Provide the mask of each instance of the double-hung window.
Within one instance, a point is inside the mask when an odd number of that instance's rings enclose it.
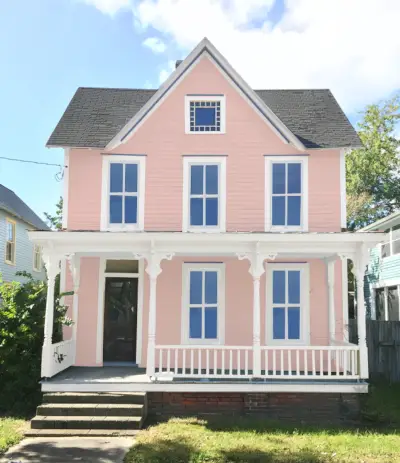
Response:
[[[308,227],[308,158],[305,156],[266,156],[266,231],[307,231]]]
[[[384,232],[388,234],[389,240],[381,245],[381,257],[383,258],[392,256],[400,253],[400,224],[397,224]]]
[[[184,158],[184,168],[183,231],[225,231],[226,187],[226,158],[210,156],[201,158],[188,156]]]
[[[218,134],[225,133],[225,95],[187,95],[185,99],[185,132],[188,134]]]
[[[16,221],[6,218],[6,234],[5,257],[5,262],[11,265],[15,265],[16,261]]]
[[[129,156],[111,155],[109,156],[104,156],[103,165],[103,179],[102,218],[102,229],[111,230],[135,229],[142,230],[144,225],[144,205],[145,161],[145,156]]]
[[[183,315],[182,319],[184,325],[182,330],[184,343],[201,344],[218,344],[223,343],[224,305],[224,264],[197,264],[185,263],[183,269]]]
[[[267,290],[267,340],[272,343],[307,344],[309,340],[309,285],[308,264],[269,264],[267,267],[267,275],[268,279]]]

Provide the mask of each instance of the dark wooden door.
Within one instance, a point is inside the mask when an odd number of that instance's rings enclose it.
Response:
[[[111,277],[106,279],[105,291],[104,322],[103,362],[135,362],[136,356],[137,322],[137,300],[138,280],[135,278],[125,278]]]

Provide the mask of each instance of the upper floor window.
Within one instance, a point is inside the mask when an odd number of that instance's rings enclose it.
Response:
[[[15,253],[16,245],[16,222],[8,218],[6,220],[6,234],[5,257],[5,262],[11,265],[15,265],[16,261],[16,251]]]
[[[103,183],[102,187],[103,191],[102,204],[102,229],[110,230],[133,229],[143,229],[144,223],[144,210],[145,156],[129,156],[111,155],[109,156],[104,156],[103,165]]]
[[[308,227],[308,158],[304,156],[266,156],[266,231],[307,231]]]
[[[225,231],[226,187],[226,157],[184,157],[184,168],[183,231]]]
[[[185,106],[185,123],[186,133],[225,133],[225,97],[222,95],[186,95]]]
[[[381,257],[383,258],[398,254],[400,254],[400,224],[398,224],[385,231],[386,234],[388,232],[389,240],[381,245]]]
[[[33,270],[37,272],[40,272],[42,269],[42,263],[41,248],[40,246],[35,244],[34,246],[33,259]]]

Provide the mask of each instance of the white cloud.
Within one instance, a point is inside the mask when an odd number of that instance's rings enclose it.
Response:
[[[130,0],[80,0],[84,3],[94,6],[104,14],[108,14],[112,16],[116,14],[120,10],[125,8],[129,8],[131,4]]]
[[[393,0],[287,0],[284,14],[277,24],[272,25],[267,19],[268,12],[275,0],[131,0],[135,21],[142,29],[151,28],[161,33],[167,42],[177,46],[177,58],[190,50],[206,35],[238,71],[255,88],[331,88],[346,111],[351,112],[361,109],[364,105],[386,96],[394,90],[400,88],[400,40],[398,34],[398,19],[400,15],[400,1]],[[112,3],[112,0],[90,0],[91,3]],[[263,26],[255,28],[251,22],[255,20]],[[114,4],[127,4],[122,0],[115,0]],[[163,80],[171,65],[160,76]]]
[[[167,65],[167,67],[160,72],[159,79],[159,83],[161,84],[165,81],[175,68],[175,61],[171,60],[170,60]]]
[[[159,54],[165,52],[166,48],[167,48],[165,43],[160,39],[156,37],[149,37],[143,41],[143,45],[149,48],[155,53]]]

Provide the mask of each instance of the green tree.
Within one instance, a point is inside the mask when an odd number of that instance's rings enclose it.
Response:
[[[63,199],[60,195],[59,201],[56,204],[56,210],[55,215],[52,215],[46,212],[44,212],[44,214],[48,223],[51,228],[57,230],[61,230],[62,228],[62,221],[63,203]]]
[[[363,114],[363,118],[358,125],[358,133],[363,144],[362,148],[351,151],[346,157],[347,194],[348,206],[348,229],[358,229],[386,216],[400,208],[400,190],[399,171],[400,163],[399,156],[400,140],[395,137],[396,124],[400,118],[400,97],[396,97],[382,103],[367,106]]]

